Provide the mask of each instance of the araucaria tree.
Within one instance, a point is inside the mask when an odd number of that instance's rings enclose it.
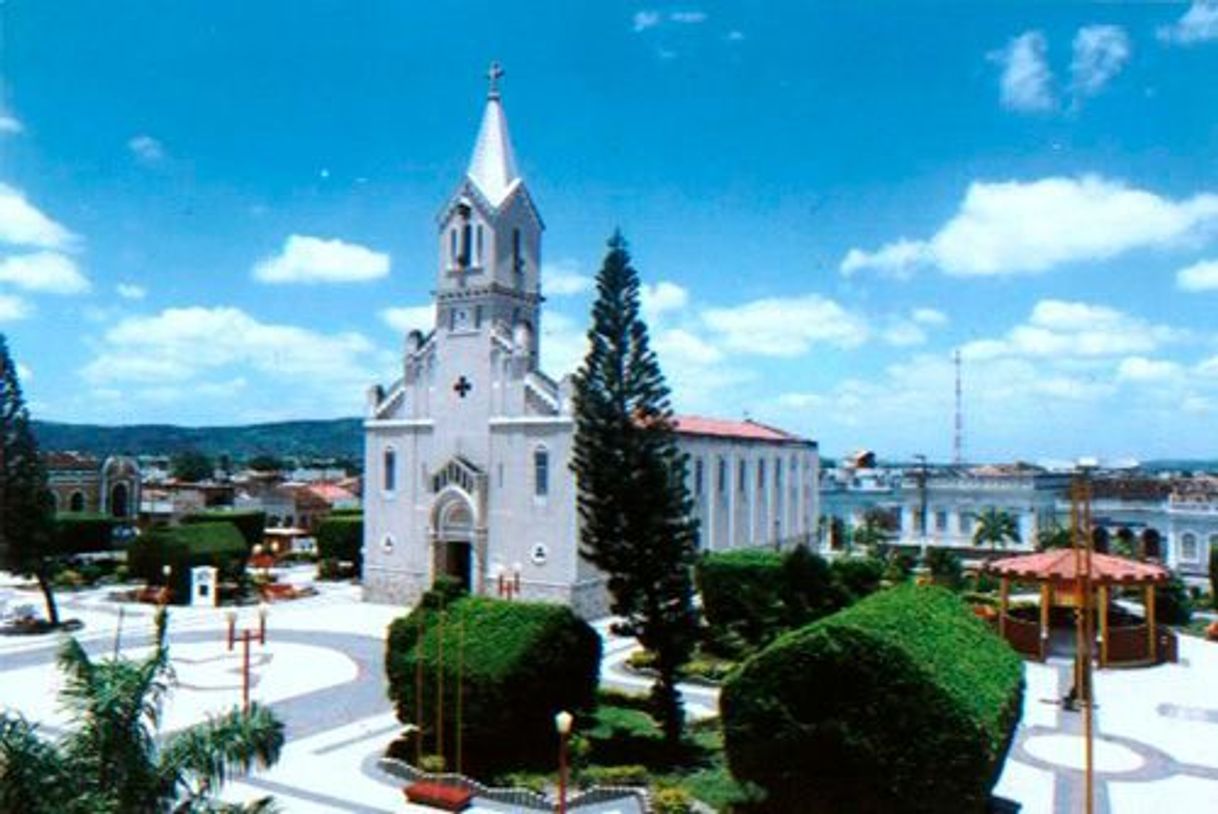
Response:
[[[48,488],[46,474],[30,424],[15,366],[10,357],[4,336],[0,333],[0,568],[36,579],[45,597],[48,619],[52,626],[58,626],[59,620],[51,583],[55,539],[53,496]]]
[[[621,233],[615,233],[597,279],[597,299],[593,305],[588,354],[575,376],[574,402],[576,423],[572,469],[578,482],[581,554],[607,574],[612,609],[646,649],[654,653],[658,677],[651,693],[655,711],[670,745],[680,740],[684,711],[676,685],[678,669],[689,659],[696,641],[697,618],[692,599],[692,569],[696,556],[696,525],[686,484],[687,459],[677,447],[667,386],[656,357],[649,344],[647,327],[640,315],[640,284]]]

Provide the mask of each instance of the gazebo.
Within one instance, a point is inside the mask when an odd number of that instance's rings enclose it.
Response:
[[[1020,654],[1043,661],[1047,654],[1053,608],[1075,608],[1078,603],[1080,574],[1085,580],[1088,558],[1090,562],[1090,582],[1093,590],[1092,605],[1097,611],[1100,640],[1098,651],[1099,667],[1152,664],[1174,659],[1174,635],[1169,631],[1159,631],[1155,621],[1155,586],[1169,580],[1169,571],[1161,566],[1108,554],[1092,553],[1079,556],[1071,549],[1058,549],[991,561],[983,568],[1001,578],[998,631]],[[1145,610],[1144,624],[1109,626],[1109,601],[1113,588],[1142,589]],[[1039,586],[1040,602],[1038,622],[1032,622],[1010,614],[1009,592],[1011,583],[1034,583]]]

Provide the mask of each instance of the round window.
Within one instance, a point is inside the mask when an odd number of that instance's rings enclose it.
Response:
[[[548,547],[542,543],[537,543],[531,548],[530,558],[534,565],[543,566],[546,562],[548,558]]]

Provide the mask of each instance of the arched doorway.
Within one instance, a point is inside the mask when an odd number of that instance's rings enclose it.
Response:
[[[85,507],[85,498],[83,492],[77,491],[71,494],[69,502],[69,511],[75,513],[80,513],[84,511]]]
[[[474,514],[469,500],[455,489],[440,497],[434,515],[435,550],[434,573],[436,578],[445,575],[455,580],[468,592],[472,591],[473,579],[472,571],[473,561]]]
[[[124,518],[128,517],[130,513],[129,498],[129,491],[128,486],[124,483],[118,483],[113,486],[110,496],[110,505],[112,517],[120,518]]]

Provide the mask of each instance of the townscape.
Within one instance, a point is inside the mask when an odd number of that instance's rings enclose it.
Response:
[[[1132,309],[1151,295],[1104,281],[1126,312],[1041,283],[1060,264],[1102,282],[1126,252],[1186,257],[1173,296],[1197,299],[1215,290],[1213,170],[1175,198],[1081,171],[1029,181],[973,182],[960,211],[933,238],[857,247],[886,233],[859,226],[830,281],[797,296],[764,272],[729,274],[716,284],[752,298],[735,306],[691,306],[690,288],[653,275],[651,261],[687,251],[692,234],[658,236],[648,193],[608,192],[559,224],[605,227],[577,264],[543,261],[543,246],[574,252],[542,214],[572,204],[563,146],[526,115],[519,145],[507,126],[514,97],[544,73],[517,49],[521,70],[420,67],[412,77],[463,91],[428,95],[428,115],[462,123],[392,150],[446,153],[425,169],[369,167],[350,186],[375,188],[380,212],[396,175],[446,174],[396,209],[393,229],[418,248],[410,284],[428,298],[380,310],[392,352],[349,327],[342,286],[388,280],[391,255],[332,236],[377,232],[368,209],[325,192],[333,170],[249,206],[249,221],[280,234],[291,206],[308,207],[323,238],[294,232],[248,273],[259,293],[240,306],[189,305],[147,288],[169,278],[135,277],[147,258],[118,237],[121,276],[105,278],[107,238],[76,234],[37,207],[34,147],[13,150],[26,174],[0,183],[0,813],[567,811],[581,814],[835,812],[1130,812],[1218,810],[1218,469],[1212,433],[1216,334],[1182,305],[1173,326]],[[1079,9],[1040,24],[1054,37],[1073,30],[1069,85],[1056,82],[1041,29],[1011,30],[1006,46],[981,55],[1005,116],[1042,117],[1076,157],[1120,152],[1110,144],[1086,152],[1087,121],[1150,48],[1193,54],[1218,41],[1218,4],[1199,0],[1175,8]],[[617,35],[666,71],[698,52],[686,37],[731,16],[727,9],[655,8],[628,13]],[[18,41],[0,76],[0,146],[53,132],[62,119],[9,87],[22,81],[79,98],[30,64],[41,46]],[[301,91],[244,51],[238,36],[267,20],[219,12],[180,42],[250,67],[259,112]],[[1028,281],[1032,317],[1003,334],[955,333],[953,306],[995,296],[954,290],[1006,275]],[[210,157],[191,162],[144,132],[126,142],[135,166],[169,183],[184,210],[206,209]],[[123,304],[78,313],[97,324],[66,349],[42,297],[85,295],[104,283]],[[1215,121],[1204,143],[1152,152],[1169,176],[1213,160]],[[20,1],[0,8],[7,46],[41,19]],[[346,26],[386,48],[361,10],[340,22],[308,7],[302,25]],[[327,54],[379,89],[383,55]],[[732,23],[714,38],[736,67],[755,35]],[[879,358],[928,345],[866,382],[859,347]],[[875,26],[879,8],[831,19],[852,37]],[[186,279],[214,303],[236,301],[238,285]],[[333,309],[335,332],[286,322],[312,308]],[[878,221],[914,235],[926,219],[881,208]],[[500,43],[512,19],[497,9],[476,50]],[[73,172],[101,188],[107,175],[82,158]],[[989,147],[999,168],[1033,145]],[[98,354],[75,372],[56,366],[71,352]],[[74,229],[101,228],[97,214],[81,206]],[[191,234],[196,249],[239,237]],[[570,68],[606,96],[596,69]],[[58,388],[61,377],[91,388],[86,397]],[[678,187],[681,161],[656,170]],[[842,188],[875,190],[847,172]],[[952,279],[918,289],[933,272]],[[161,313],[137,312],[154,295]]]

